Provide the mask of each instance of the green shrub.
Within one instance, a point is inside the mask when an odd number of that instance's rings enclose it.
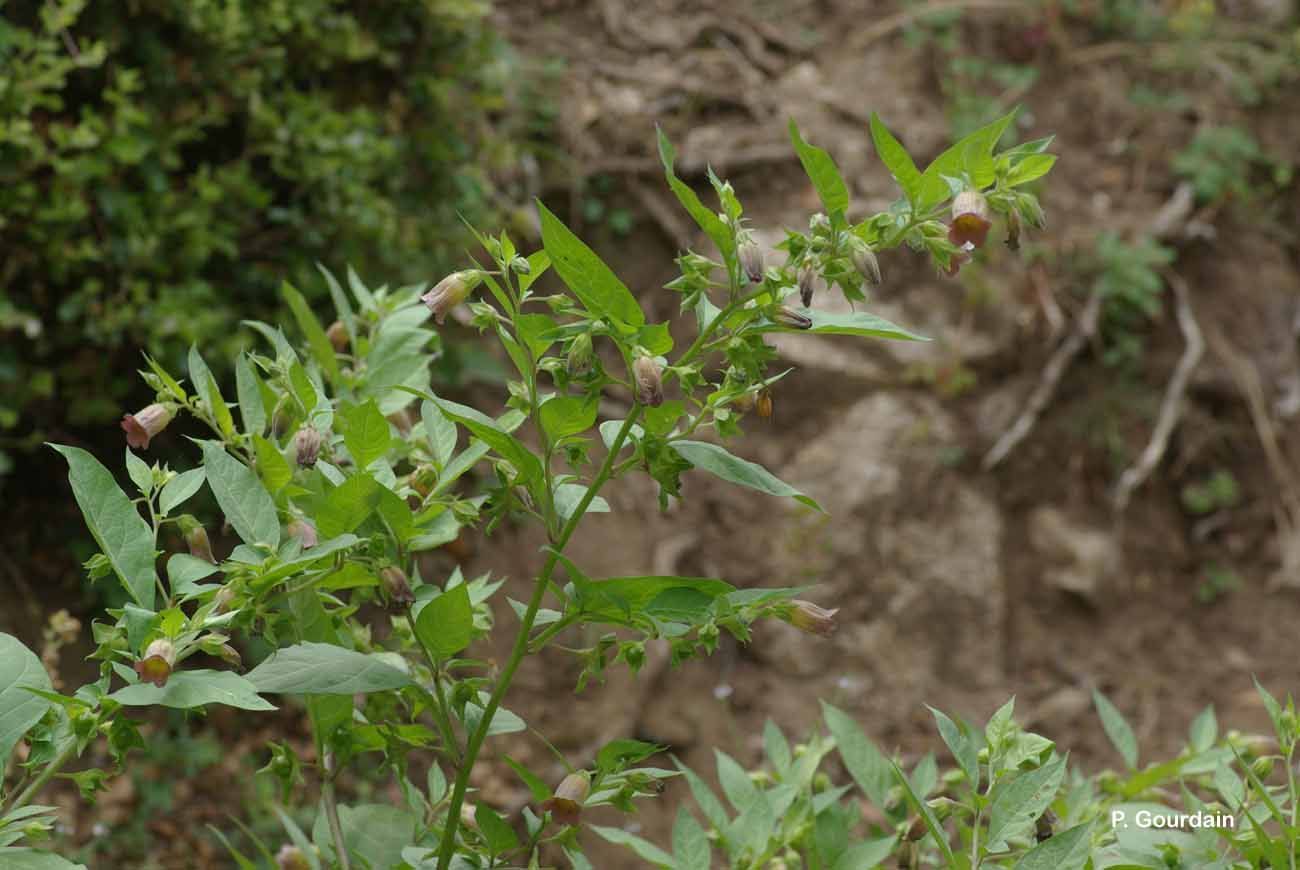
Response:
[[[273,315],[281,279],[305,288],[323,288],[313,264],[352,264],[406,281],[428,278],[463,250],[467,236],[458,217],[491,219],[491,169],[514,161],[490,122],[504,104],[509,57],[485,21],[488,4],[477,0],[408,0],[377,5],[355,0],[296,0],[292,2],[181,0],[0,2],[0,250],[0,431],[22,424],[32,443],[54,421],[86,424],[120,414],[119,401],[134,382],[141,345],[176,366],[192,341],[205,345],[217,360],[233,358],[237,318]]]

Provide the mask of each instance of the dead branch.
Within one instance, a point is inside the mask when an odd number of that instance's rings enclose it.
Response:
[[[1175,296],[1177,320],[1186,342],[1186,347],[1167,386],[1155,426],[1148,444],[1136,462],[1123,472],[1114,491],[1113,502],[1116,511],[1121,512],[1125,510],[1135,489],[1144,483],[1165,457],[1170,437],[1180,418],[1190,376],[1204,354],[1205,342],[1191,307],[1187,284],[1178,274],[1170,272],[1167,277]]]
[[[954,10],[1024,8],[1024,0],[935,0],[922,6],[914,7],[887,17],[858,33],[853,42],[853,49],[859,51],[887,36],[933,14]]]
[[[1002,462],[1006,457],[1032,430],[1041,414],[1053,399],[1062,377],[1069,366],[1095,333],[1101,309],[1101,296],[1094,293],[1090,298],[1073,331],[1058,347],[1043,371],[1043,375],[1022,412],[1011,427],[1000,437],[994,446],[985,456],[982,465],[985,470],[990,470]]]

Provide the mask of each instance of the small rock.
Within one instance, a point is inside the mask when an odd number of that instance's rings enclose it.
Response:
[[[1059,509],[1051,506],[1044,506],[1035,510],[1029,517],[1029,536],[1031,544],[1052,566],[1045,570],[1043,576],[1051,585],[1079,596],[1094,603],[1098,593],[1105,581],[1117,574],[1121,566],[1122,556],[1117,543],[1111,534],[1072,519]]]

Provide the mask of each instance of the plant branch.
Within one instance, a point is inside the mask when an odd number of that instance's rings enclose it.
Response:
[[[342,831],[334,788],[334,762],[333,753],[327,751],[323,756],[323,763],[324,775],[322,783],[322,802],[338,860],[341,870],[351,870],[350,860]]]
[[[439,850],[437,870],[448,870],[454,851],[461,810],[470,775],[494,716],[522,661],[529,651],[529,636],[561,552],[573,534],[590,504],[611,474],[618,454],[633,425],[642,412],[640,404],[634,406],[617,434],[597,475],[572,513],[550,551],[534,587],[510,656],[484,709],[478,725],[469,739],[454,785]]]
[[[0,815],[5,815],[14,810],[27,805],[52,778],[76,755],[77,743],[76,738],[70,738],[67,744],[59,753],[26,788],[21,791]]]
[[[450,709],[442,683],[440,663],[424,643],[416,630],[415,621],[408,610],[406,614],[406,620],[414,638],[430,665],[433,681],[437,706],[436,711],[436,718],[445,743],[453,760],[459,763],[461,757],[449,711]]]

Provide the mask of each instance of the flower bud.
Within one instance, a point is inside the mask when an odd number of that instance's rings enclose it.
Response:
[[[144,658],[139,660],[135,664],[135,670],[142,681],[149,682],[161,688],[165,685],[173,669],[175,662],[175,651],[171,641],[164,639],[159,639],[152,642],[146,650]]]
[[[633,370],[637,401],[641,404],[656,407],[661,405],[664,399],[662,384],[662,368],[654,358],[647,356],[640,356],[634,361]]]
[[[590,371],[593,357],[593,349],[591,336],[587,333],[580,333],[570,344],[567,360],[567,369],[570,376],[575,377],[585,374]]]
[[[135,414],[124,415],[121,422],[121,428],[126,432],[128,446],[139,449],[147,449],[152,438],[165,429],[174,416],[171,406],[161,403],[153,403]]]
[[[190,555],[210,563],[217,564],[212,552],[209,538],[204,527],[196,523],[185,532],[185,537]]]
[[[831,223],[826,214],[819,212],[810,217],[810,229],[815,233],[825,234],[830,232],[831,228]]]
[[[1274,765],[1274,759],[1270,756],[1266,756],[1255,759],[1251,764],[1251,770],[1261,781],[1266,779],[1272,774]]]
[[[323,439],[320,433],[311,425],[304,425],[295,435],[293,441],[297,465],[305,467],[314,466],[318,459]]]
[[[1033,229],[1042,230],[1046,228],[1046,216],[1037,198],[1030,194],[1021,194],[1017,198],[1019,212]]]
[[[452,309],[463,302],[482,279],[482,274],[477,270],[472,269],[455,272],[443,278],[435,287],[420,297],[433,314],[436,323],[443,324],[447,313]]]
[[[228,611],[231,603],[236,595],[230,586],[223,586],[217,591],[212,600],[213,606],[213,615],[219,615]]]
[[[579,824],[582,805],[590,790],[590,777],[585,771],[577,771],[566,776],[556,789],[554,795],[541,804],[542,810],[551,812],[554,819],[562,825],[575,826]]]
[[[777,310],[774,316],[774,320],[781,325],[795,329],[804,330],[812,328],[812,320],[806,316],[801,314],[786,306],[780,306]]]
[[[828,610],[805,600],[795,599],[790,602],[792,606],[788,614],[785,618],[791,625],[803,631],[825,637],[829,637],[836,629],[834,618],[839,608]]]
[[[882,280],[882,275],[877,257],[870,247],[860,241],[853,246],[850,256],[851,261],[856,269],[870,285],[879,285]]]
[[[242,663],[242,658],[239,652],[232,647],[228,642],[219,647],[216,654],[220,659],[234,667],[239,667]]]
[[[527,259],[521,256],[516,256],[511,260],[510,265],[511,270],[515,273],[522,276],[527,276],[531,274],[531,265]]]
[[[817,275],[812,263],[806,263],[801,269],[798,275],[797,282],[800,297],[805,307],[810,307],[816,288]]]
[[[755,402],[756,411],[760,418],[766,420],[772,417],[774,408],[774,404],[771,392],[765,388],[759,392]]]
[[[414,602],[414,598],[407,577],[401,569],[395,566],[387,566],[381,570],[380,575],[388,599],[390,611],[403,612],[409,610]]]
[[[278,870],[310,870],[310,865],[306,857],[299,847],[289,844],[283,844],[276,856],[276,863]]]
[[[286,529],[289,536],[299,538],[303,549],[314,547],[318,544],[318,534],[316,528],[309,522],[299,519],[295,519],[289,523]]]
[[[326,331],[326,335],[335,352],[342,353],[347,350],[349,342],[349,336],[345,325],[339,320],[335,320],[329,326]]]
[[[977,191],[966,190],[956,196],[951,207],[952,221],[949,228],[948,238],[955,246],[962,247],[968,244],[979,247],[984,244],[991,225],[989,208],[985,197]]]
[[[746,239],[739,247],[738,253],[739,261],[746,276],[750,282],[758,283],[763,280],[765,268],[763,251],[759,245],[751,239]]]

